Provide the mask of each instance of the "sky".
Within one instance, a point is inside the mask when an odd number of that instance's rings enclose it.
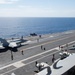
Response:
[[[75,17],[75,0],[0,0],[0,17]]]

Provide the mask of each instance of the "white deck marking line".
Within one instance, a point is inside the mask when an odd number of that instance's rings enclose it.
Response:
[[[59,52],[61,51],[56,51],[52,53],[44,56],[35,60],[32,61],[24,65],[27,65],[32,63],[36,61],[44,58],[49,56],[58,52]]]
[[[8,65],[1,68],[0,69],[0,70],[10,66],[15,64],[16,63],[28,60],[37,56],[47,53],[54,50],[56,48],[52,48],[54,49],[51,49],[47,51],[37,54],[27,58],[16,62]]]
[[[54,48],[49,50],[36,55],[29,57],[25,59],[21,60],[21,62],[24,61],[28,60],[37,56],[44,54],[53,50],[57,48],[59,47]],[[10,66],[14,64],[13,62],[12,64],[10,64],[1,68],[0,69],[0,70]],[[75,42],[75,41],[73,41],[68,44],[70,44]],[[16,62],[15,61],[15,63],[16,63]]]
[[[71,41],[73,42],[66,43],[69,45],[73,43],[75,43],[75,41]],[[66,44],[65,44],[61,46],[66,46]]]
[[[54,49],[56,50],[60,50],[58,46],[57,48]]]
[[[67,43],[70,44],[75,43],[75,41],[71,41],[73,42]]]
[[[29,59],[33,58],[40,55],[47,53],[51,51],[53,51],[58,47],[51,49],[41,53],[34,55],[25,59],[21,60],[22,61],[20,62],[25,61]]]
[[[57,51],[37,59],[39,59],[34,60],[26,64],[25,64],[25,66],[28,65],[38,60],[45,58],[45,57],[52,55],[52,54],[59,52],[59,51]],[[7,72],[0,74],[3,75],[12,71],[16,70],[16,69],[18,69],[18,68],[16,68],[6,72]],[[20,68],[20,67],[19,68]]]
[[[36,57],[37,56],[40,55],[39,53],[38,55],[35,55],[26,59],[21,60],[21,63],[22,61],[25,61],[34,57]],[[8,65],[1,68],[0,68],[0,70],[10,66],[14,64],[14,63]],[[56,48],[51,49],[47,51],[51,51]],[[74,43],[74,41],[71,42],[69,43]],[[40,54],[44,54],[44,52]],[[56,47],[57,48],[57,47]],[[46,52],[46,51],[45,51]],[[16,62],[15,62],[16,63]]]
[[[41,44],[31,47],[20,50],[20,51],[25,50],[31,49],[36,47],[40,47],[39,46],[51,43],[62,40],[72,37],[74,36],[71,36],[69,37],[58,39],[51,41]],[[73,42],[73,41],[72,40],[72,42]],[[75,42],[75,41],[74,40],[74,42]],[[65,43],[65,45],[66,45],[66,44]]]
[[[25,64],[19,61],[19,62],[14,63],[13,66],[16,66],[14,67],[19,68],[25,65]]]

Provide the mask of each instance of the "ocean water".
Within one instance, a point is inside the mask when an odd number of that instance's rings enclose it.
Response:
[[[27,36],[31,33],[44,34],[54,33],[66,31],[71,30],[75,30],[75,18],[0,18],[0,37],[2,38],[6,38],[19,37],[23,35],[23,36]]]

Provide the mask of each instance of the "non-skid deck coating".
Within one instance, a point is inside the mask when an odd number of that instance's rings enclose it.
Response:
[[[2,66],[0,68],[2,68],[0,72],[2,75],[11,75],[13,72],[15,75],[34,75],[36,70],[38,69],[35,67],[35,61],[42,62],[43,61],[43,62],[47,62],[50,65],[52,64],[51,58],[52,59],[52,55],[55,54],[55,57],[57,59],[59,58],[59,53],[60,53],[60,50],[59,50],[59,45],[63,45],[65,47],[64,49],[66,49],[66,47],[64,45],[66,45],[68,42],[70,46],[70,44],[72,45],[72,44],[74,45],[75,44],[75,33],[67,33],[66,35],[64,32],[63,34],[60,34],[57,36],[56,34],[55,35],[52,35],[52,37],[46,37],[46,39],[45,38],[43,39],[43,38],[40,39],[40,42],[35,42],[31,44],[19,48],[19,47],[17,52],[13,52],[14,60],[11,60],[11,54],[10,54],[10,50],[7,51],[3,53],[0,53],[0,56],[2,57],[0,58],[0,65]],[[46,50],[41,50],[41,47],[40,46],[43,45],[43,47],[45,47],[46,48]],[[21,50],[24,50],[24,55],[21,54]],[[71,52],[75,52],[74,50],[71,50]],[[5,67],[5,66],[10,65],[11,66]],[[2,68],[2,67],[5,67],[5,68]],[[49,50],[51,50],[50,52]],[[3,58],[2,60],[1,58]],[[2,65],[5,65],[5,66]],[[44,53],[44,52],[46,52]],[[50,35],[51,36],[51,35]],[[35,40],[34,40],[35,41]],[[53,50],[54,49],[54,50]],[[11,65],[10,65],[11,64]]]

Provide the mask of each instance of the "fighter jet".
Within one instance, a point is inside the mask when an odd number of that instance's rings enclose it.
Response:
[[[14,48],[17,47],[21,45],[21,43],[26,42],[28,40],[18,39],[8,40],[0,38],[0,49],[10,48]]]

